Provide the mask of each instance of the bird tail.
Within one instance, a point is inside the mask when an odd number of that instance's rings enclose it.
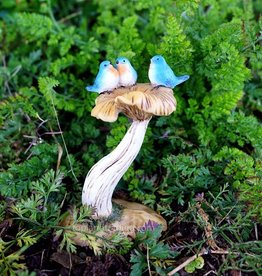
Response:
[[[92,92],[97,92],[97,90],[95,86],[88,86],[87,85],[86,90]]]
[[[189,75],[182,75],[184,76],[180,76],[176,78],[176,85],[178,85],[188,80],[190,77]]]

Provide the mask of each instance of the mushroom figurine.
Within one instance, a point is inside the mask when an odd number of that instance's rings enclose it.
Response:
[[[91,113],[92,116],[107,122],[112,122],[116,121],[120,112],[124,114],[132,120],[131,126],[117,147],[109,154],[96,163],[90,170],[87,175],[85,181],[82,194],[82,204],[91,206],[95,208],[95,216],[100,217],[109,217],[112,213],[112,198],[113,192],[117,184],[134,160],[139,152],[142,145],[148,124],[153,115],[160,116],[169,116],[176,108],[176,101],[173,95],[172,89],[164,87],[160,87],[157,89],[151,89],[154,87],[150,84],[138,84],[134,86],[116,89],[111,93],[105,93],[98,96],[96,100],[96,104]]]
[[[112,196],[115,188],[121,178],[135,159],[142,145],[149,122],[153,115],[160,116],[167,116],[176,110],[176,100],[173,95],[173,90],[166,87],[161,87],[155,88],[150,84],[137,84],[130,87],[123,87],[116,89],[111,93],[102,93],[96,99],[96,104],[91,113],[92,116],[107,122],[113,122],[117,120],[119,113],[122,113],[132,120],[131,125],[122,140],[114,150],[95,164],[88,173],[85,180],[82,193],[82,204],[91,206],[95,209],[94,218],[101,219],[111,217],[113,211],[112,204]],[[166,230],[167,224],[164,218],[151,209],[141,204],[127,201],[120,199],[114,199],[113,202],[122,208],[122,212],[117,220],[110,222],[110,230],[114,229],[121,232],[125,235],[135,237],[136,230],[141,228],[149,222],[162,225],[162,229]],[[82,242],[76,242],[80,245],[86,245]]]

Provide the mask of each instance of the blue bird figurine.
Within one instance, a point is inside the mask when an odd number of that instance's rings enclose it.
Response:
[[[177,77],[161,55],[157,55],[153,57],[152,56],[148,74],[148,76],[150,81],[153,86],[163,86],[168,87],[173,89],[176,86],[184,82],[189,79],[189,75],[185,75]]]
[[[135,84],[137,80],[137,73],[133,67],[128,59],[124,57],[118,57],[116,60],[116,66],[119,73],[119,86],[125,86],[123,87],[130,86],[131,86]]]
[[[87,86],[86,89],[91,92],[95,92],[100,93],[108,91],[108,92],[113,90],[118,87],[119,83],[119,74],[118,72],[109,61],[104,61],[100,63],[99,70],[93,85],[91,86]]]

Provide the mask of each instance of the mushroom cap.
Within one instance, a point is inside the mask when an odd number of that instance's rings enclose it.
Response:
[[[100,94],[96,99],[96,104],[91,113],[92,116],[107,122],[112,122],[116,121],[120,112],[121,112],[131,119],[141,121],[151,118],[153,115],[160,116],[167,116],[176,110],[176,100],[173,94],[173,90],[169,88],[165,87],[160,87],[156,88],[149,84],[136,84],[135,86],[127,87],[122,87],[114,90],[113,92]]]

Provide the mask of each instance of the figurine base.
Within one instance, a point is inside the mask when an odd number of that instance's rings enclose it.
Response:
[[[141,204],[133,202],[129,202],[121,199],[113,199],[114,203],[120,206],[122,212],[117,220],[107,222],[100,231],[95,233],[96,236],[106,238],[111,236],[114,232],[119,232],[128,237],[134,239],[137,231],[141,230],[145,230],[147,224],[152,225],[150,226],[159,224],[162,225],[162,229],[164,232],[167,228],[166,220],[162,216],[158,214],[153,210]],[[89,246],[88,241],[84,237],[84,233],[93,233],[91,225],[81,224],[77,224],[73,225],[73,219],[70,213],[62,223],[63,226],[70,227],[76,231],[66,230],[66,231],[74,234],[71,239],[79,246]],[[98,243],[103,242],[102,240],[97,240]]]

